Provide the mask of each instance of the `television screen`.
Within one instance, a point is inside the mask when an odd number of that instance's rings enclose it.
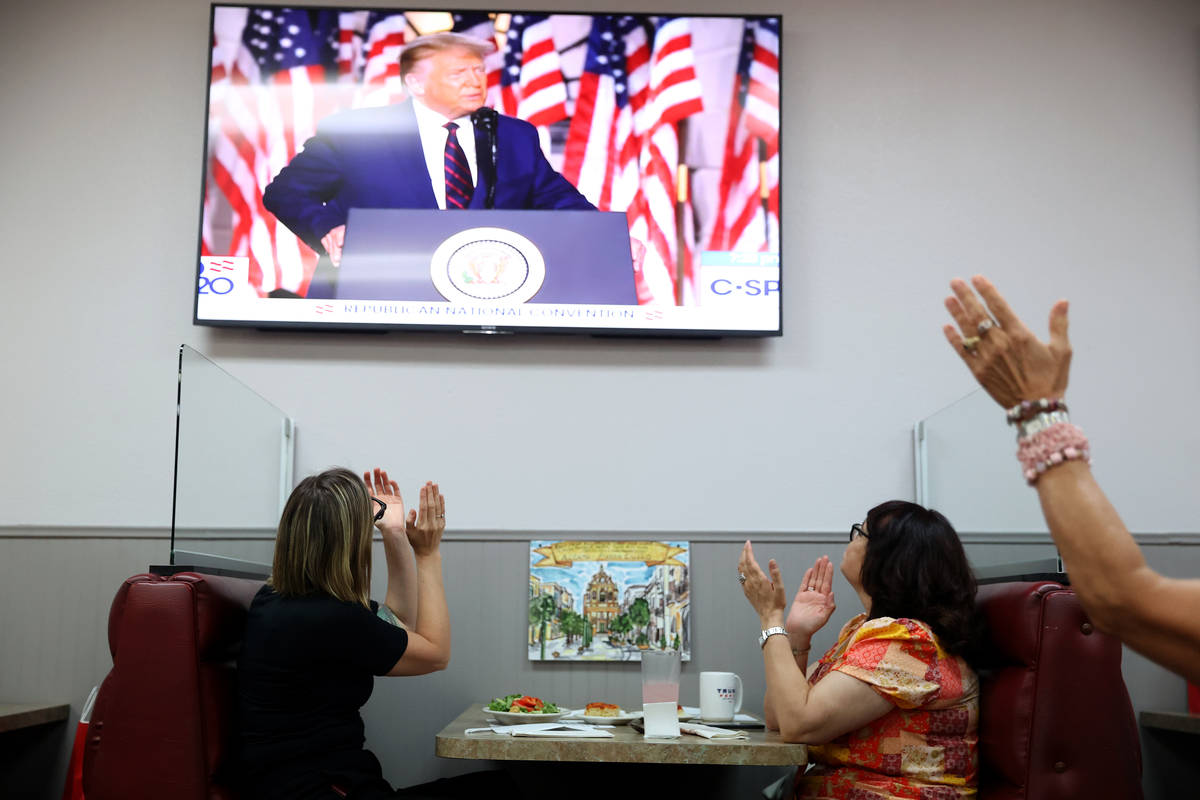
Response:
[[[206,144],[194,323],[207,325],[360,329],[443,329],[474,332],[562,331],[646,335],[778,335],[781,331],[779,16],[667,16],[214,5],[211,17]]]

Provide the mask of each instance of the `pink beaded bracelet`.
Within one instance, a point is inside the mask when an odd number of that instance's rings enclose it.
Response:
[[[1034,485],[1042,474],[1049,468],[1069,460],[1082,460],[1090,464],[1090,452],[1088,440],[1080,428],[1068,422],[1058,422],[1032,435],[1019,440],[1017,456],[1022,466],[1023,473],[1029,485]]]

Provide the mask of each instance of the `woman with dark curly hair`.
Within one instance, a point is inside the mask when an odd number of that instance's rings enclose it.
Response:
[[[826,624],[834,610],[832,562],[824,555],[807,570],[785,618],[786,597],[778,564],[769,560],[769,577],[756,562],[750,542],[746,542],[740,559],[738,578],[748,599],[760,616],[767,691],[764,711],[768,727],[779,730],[786,741],[808,743],[812,769],[796,777],[796,798],[868,798],[872,800],[954,800],[975,797],[977,781],[978,678],[966,660],[978,637],[975,610],[976,585],[957,534],[943,515],[912,503],[893,500],[870,509],[864,522],[852,525],[840,569],[867,609],[844,625],[836,642],[819,661],[809,664],[810,637]]]

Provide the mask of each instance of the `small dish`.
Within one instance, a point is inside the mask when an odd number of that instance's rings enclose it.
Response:
[[[491,710],[484,706],[483,710],[486,716],[495,718],[498,722],[507,725],[556,722],[568,714],[570,710],[561,710],[555,713],[504,712]]]
[[[573,713],[566,718],[573,720],[578,720],[592,724],[606,725],[626,725],[635,720],[643,718],[643,712],[639,711],[631,711],[625,712],[617,716],[611,716],[589,715],[584,714],[584,709]]]

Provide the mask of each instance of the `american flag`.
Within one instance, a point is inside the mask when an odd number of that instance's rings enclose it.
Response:
[[[355,83],[359,80],[365,63],[364,38],[370,13],[366,11],[349,11],[338,14],[337,79],[340,83]]]
[[[646,18],[605,16],[594,19],[575,109],[565,148],[563,175],[601,210],[626,211],[632,237],[648,245],[639,282],[639,301],[676,302],[674,278],[679,230],[676,218],[676,173],[679,162],[677,122],[702,109],[701,88],[695,73],[689,22],[682,18],[660,18],[650,30]]]
[[[383,106],[402,101],[406,96],[399,69],[399,56],[408,38],[408,22],[403,12],[370,12],[365,23],[365,41],[360,96],[355,102],[356,107]]]
[[[552,27],[549,16],[544,14],[513,14],[507,33],[506,46],[500,78],[500,103],[497,109],[505,114],[523,119],[536,126],[545,126],[567,118],[567,93],[560,66],[559,54],[555,47]]]
[[[201,239],[201,257],[212,256],[214,252],[213,239],[212,218],[216,208],[216,195],[206,185],[204,194]]]
[[[484,60],[487,78],[487,98],[484,105],[495,107],[500,103],[500,75],[504,65],[505,57],[497,43],[495,24],[494,20],[490,14],[481,12],[470,12],[452,14],[453,24],[451,30],[490,43],[494,49]]]
[[[213,181],[231,208],[231,237],[227,255],[249,256],[251,283],[263,294],[279,288],[304,293],[316,262],[316,255],[262,207],[262,191],[276,173],[295,155],[301,143],[314,133],[316,120],[333,109],[324,107],[321,86],[329,69],[336,69],[337,25],[333,13],[287,9],[218,7],[213,10],[215,35],[210,110]]]
[[[692,196],[691,171],[686,165],[680,165],[677,176],[678,192],[678,245],[680,249],[679,261],[683,266],[683,280],[677,288],[679,292],[678,300],[681,305],[696,305],[699,301],[699,292],[696,267],[699,251],[697,222]]]
[[[709,250],[779,251],[779,20],[774,18],[747,21],[744,30],[729,119],[716,214],[708,246]]]
[[[601,16],[594,20],[589,36],[588,46],[564,153],[563,174],[600,210],[627,210],[638,190],[640,181],[637,162],[642,132],[636,123],[646,118],[638,112],[645,106],[649,91],[650,40],[643,21],[633,16]]]
[[[689,263],[679,264],[682,252],[678,245],[681,214],[677,214],[677,204],[686,204],[690,200],[676,186],[680,163],[678,123],[689,116],[703,110],[701,86],[696,74],[689,21],[685,18],[663,17],[657,21],[651,62],[650,93],[647,113],[652,126],[642,140],[639,161],[641,180],[639,198],[631,215],[631,235],[642,239],[649,245],[644,270],[650,275],[661,269],[670,275],[675,288],[670,297],[672,302],[681,303],[690,292],[686,287],[694,271]],[[668,301],[656,292],[656,303]]]

